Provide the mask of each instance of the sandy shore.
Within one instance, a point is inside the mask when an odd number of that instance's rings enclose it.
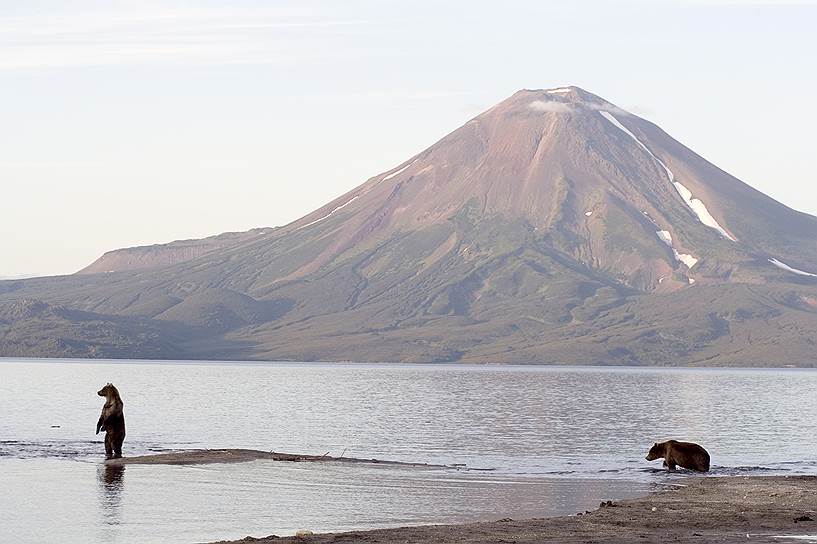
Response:
[[[270,536],[258,539],[250,537],[234,542],[270,544],[302,543],[380,543],[384,544],[427,543],[481,544],[496,543],[580,543],[631,544],[635,542],[694,543],[817,542],[817,481],[816,476],[793,476],[789,477],[723,477],[691,478],[679,481],[679,485],[639,499],[618,502],[583,515],[519,521],[510,519],[493,522],[456,525],[438,525],[281,538]],[[813,538],[801,539],[780,537],[802,537],[809,535]]]

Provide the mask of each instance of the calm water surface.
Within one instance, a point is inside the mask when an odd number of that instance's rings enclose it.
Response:
[[[1,360],[0,377],[0,541],[44,542],[59,535],[62,542],[191,542],[295,532],[298,528],[318,531],[573,513],[592,507],[602,499],[634,497],[669,478],[643,457],[653,441],[672,437],[700,442],[710,451],[715,474],[817,473],[817,372],[797,370],[726,370],[378,365],[106,363],[48,362]],[[104,447],[93,431],[103,400],[94,393],[109,380],[117,385],[124,399],[128,430],[125,455],[205,447],[243,447],[278,451],[451,464],[461,463],[487,471],[414,469],[376,466],[257,462],[233,465],[104,467],[100,463]]]

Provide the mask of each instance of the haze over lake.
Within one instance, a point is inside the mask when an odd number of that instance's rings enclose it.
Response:
[[[37,542],[59,533],[64,542],[82,542],[89,535],[111,542],[188,542],[250,535],[289,534],[303,528],[318,531],[576,513],[597,505],[602,498],[623,498],[643,494],[653,483],[673,480],[643,458],[652,441],[667,438],[690,439],[705,445],[712,455],[713,474],[817,473],[817,402],[817,370],[750,370],[316,364],[194,364],[126,362],[28,362],[0,361],[0,472],[5,490],[0,499],[1,536],[20,542]],[[196,467],[129,466],[115,472],[100,466],[105,450],[93,430],[102,401],[95,392],[109,380],[123,393],[127,423],[126,456],[173,449],[230,447],[447,464],[461,463],[488,471],[440,470],[260,462]]]

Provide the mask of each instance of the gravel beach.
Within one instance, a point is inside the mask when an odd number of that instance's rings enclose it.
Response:
[[[529,520],[500,520],[492,522],[452,525],[440,525],[308,535],[281,538],[273,535],[261,538],[248,537],[231,543],[281,544],[370,543],[386,544],[425,543],[478,544],[499,543],[584,543],[629,544],[637,542],[686,543],[728,543],[817,542],[817,476],[784,476],[754,477],[708,477],[679,480],[677,484],[639,499],[616,502],[581,515]]]

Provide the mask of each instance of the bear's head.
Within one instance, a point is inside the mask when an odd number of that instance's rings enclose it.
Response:
[[[107,383],[102,389],[98,391],[98,395],[103,397],[118,396],[118,391],[115,386],[111,383]]]
[[[646,460],[651,461],[663,457],[665,453],[665,449],[663,444],[654,443],[650,449],[646,457]]]

